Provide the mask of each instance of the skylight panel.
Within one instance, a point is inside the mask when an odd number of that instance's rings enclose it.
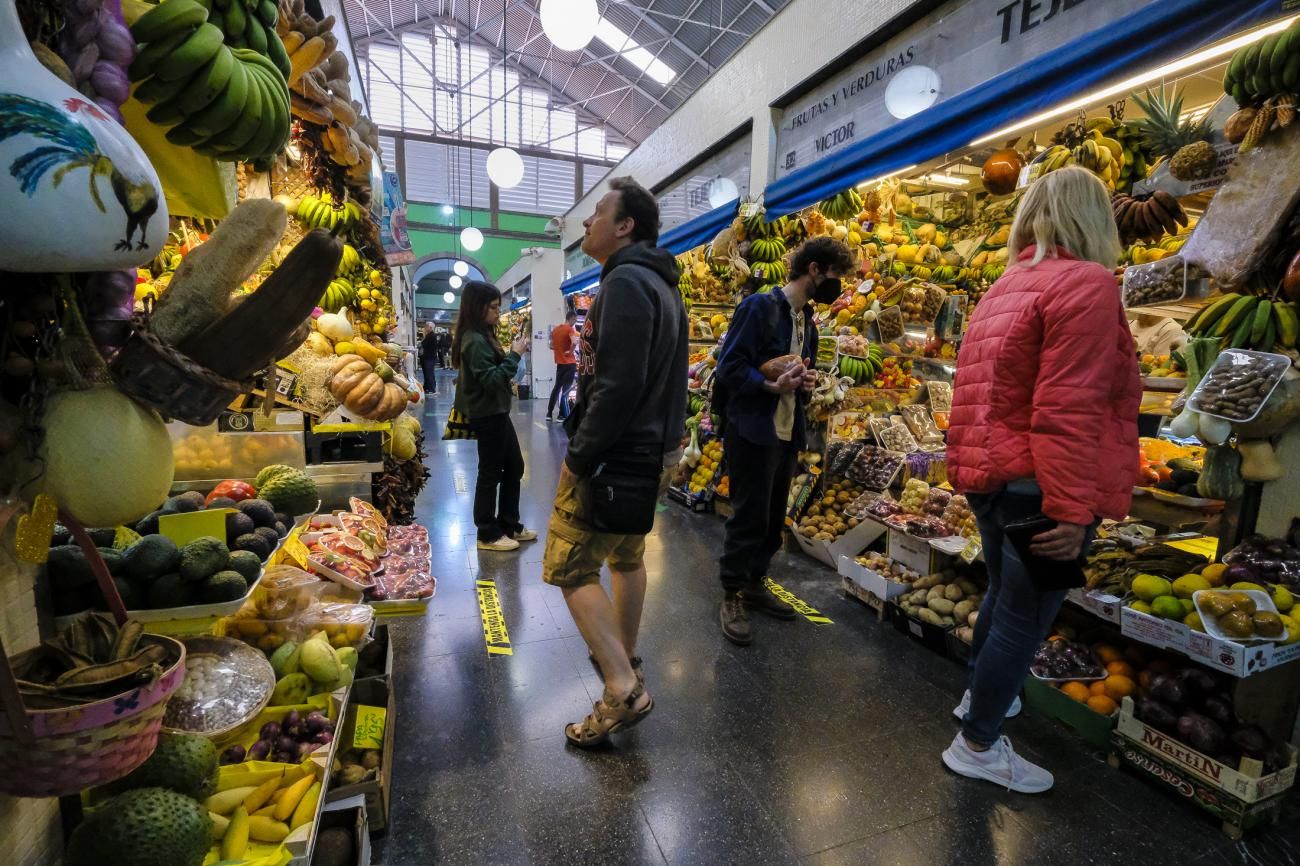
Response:
[[[634,41],[631,36],[603,17],[597,25],[595,37],[626,60],[641,70],[658,83],[666,86],[679,74],[666,64],[656,58],[647,50]]]

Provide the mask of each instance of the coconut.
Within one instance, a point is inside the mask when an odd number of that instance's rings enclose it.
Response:
[[[135,523],[158,506],[166,498],[173,478],[174,465],[172,440],[158,413],[139,405],[109,385],[86,390],[61,392],[50,399],[44,421],[46,433],[42,454],[46,472],[38,483],[39,491],[52,495],[60,508],[88,527],[104,527]]]

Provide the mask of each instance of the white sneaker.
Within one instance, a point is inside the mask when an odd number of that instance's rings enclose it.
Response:
[[[507,536],[502,536],[492,542],[477,541],[477,549],[482,550],[501,552],[507,552],[516,550],[520,547],[519,542]]]
[[[1044,792],[1052,788],[1054,781],[1051,773],[1017,755],[1014,751],[1008,738],[1003,736],[985,752],[977,752],[968,746],[963,735],[958,733],[951,745],[942,755],[943,762],[951,771],[966,777],[986,780],[1013,791],[1030,794]]]
[[[953,714],[958,721],[964,721],[967,713],[969,712],[971,695],[969,688],[964,694],[958,706],[953,710]],[[1005,717],[1009,719],[1017,717],[1022,711],[1022,702],[1018,695],[1013,701]]]
[[[537,540],[538,536],[537,532],[525,528],[511,534],[510,538],[517,542],[529,542]]]

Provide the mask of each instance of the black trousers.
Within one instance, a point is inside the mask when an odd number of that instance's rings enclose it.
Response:
[[[436,356],[431,355],[420,359],[424,377],[424,388],[426,392],[437,393],[436,369],[437,370]]]
[[[761,584],[767,573],[773,555],[780,549],[790,487],[796,463],[796,448],[790,443],[782,442],[769,446],[756,444],[738,435],[731,435],[725,441],[733,514],[725,523],[724,551],[720,561],[720,580],[725,591],[730,592]]]
[[[559,399],[561,412],[560,419],[566,418],[570,410],[568,399],[568,394],[573,384],[576,374],[576,364],[558,364],[556,370],[556,380],[548,402],[547,417],[552,417],[557,400]]]
[[[473,513],[479,541],[490,541],[521,530],[519,510],[521,480],[524,472],[524,462],[516,432],[507,413],[471,419],[470,425],[477,437],[479,465],[476,482]]]

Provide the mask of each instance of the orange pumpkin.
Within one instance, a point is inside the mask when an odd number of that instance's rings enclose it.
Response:
[[[385,394],[384,381],[369,363],[358,355],[342,355],[336,362],[328,383],[329,392],[346,408],[355,414],[368,418]]]

